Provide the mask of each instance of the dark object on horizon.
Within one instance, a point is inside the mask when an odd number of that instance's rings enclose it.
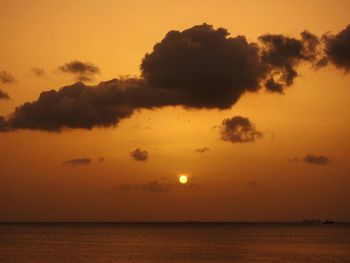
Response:
[[[304,224],[312,225],[325,224],[332,224],[336,223],[334,221],[326,220],[322,221],[319,219],[305,219],[301,222]]]
[[[321,223],[323,224],[334,224],[335,222],[334,221],[326,220]]]

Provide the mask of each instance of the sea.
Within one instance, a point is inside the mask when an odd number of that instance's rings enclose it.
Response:
[[[346,223],[324,224],[282,223],[215,223],[186,222],[182,223],[0,223],[0,263],[66,263],[114,262],[119,263],[181,263],[208,262],[215,263],[238,262],[243,263],[254,262],[291,262],[295,263],[350,262],[350,224]]]

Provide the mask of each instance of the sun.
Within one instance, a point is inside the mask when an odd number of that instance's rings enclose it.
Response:
[[[179,182],[182,184],[186,184],[188,180],[187,176],[185,175],[180,175],[179,178]]]

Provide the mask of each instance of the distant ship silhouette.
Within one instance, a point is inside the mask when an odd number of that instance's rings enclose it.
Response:
[[[326,220],[321,223],[323,224],[334,224],[335,222],[334,221]]]
[[[304,219],[302,222],[302,223],[310,225],[321,224],[333,224],[336,222],[328,220],[322,221],[319,219]]]

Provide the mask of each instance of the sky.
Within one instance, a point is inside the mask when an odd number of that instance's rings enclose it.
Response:
[[[0,221],[298,221],[309,217],[349,222],[350,178],[350,116],[348,112],[348,99],[350,95],[350,38],[350,1],[122,1],[66,1],[0,0],[0,149]],[[181,184],[178,179],[181,174],[188,177],[187,184]]]

